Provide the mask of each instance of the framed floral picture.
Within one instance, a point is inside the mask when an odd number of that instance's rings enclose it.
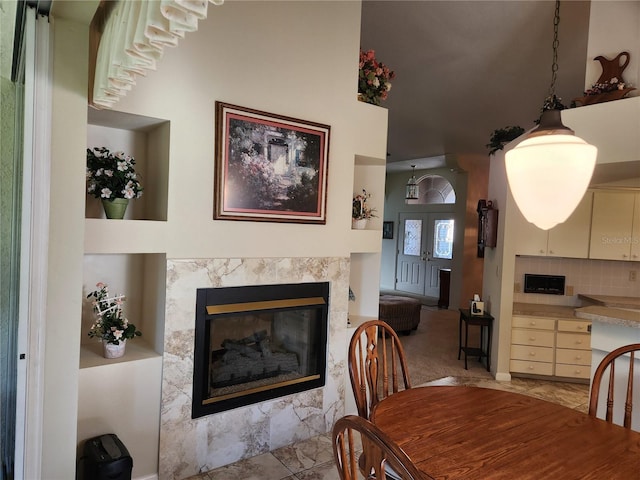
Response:
[[[330,126],[322,124],[273,114],[216,101],[214,219],[326,224],[326,200]]]

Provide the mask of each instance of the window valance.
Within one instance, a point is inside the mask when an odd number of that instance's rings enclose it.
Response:
[[[135,85],[137,76],[156,69],[157,62],[162,58],[164,47],[176,47],[180,38],[184,38],[186,32],[197,31],[198,21],[206,18],[209,2],[219,6],[225,0],[122,0],[101,2],[91,25],[92,64],[93,78],[90,78],[90,103],[99,108],[110,108]]]

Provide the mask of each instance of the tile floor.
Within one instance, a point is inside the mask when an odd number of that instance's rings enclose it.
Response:
[[[189,480],[339,480],[338,473],[333,461],[332,442],[329,433],[289,446],[283,447],[274,451],[219,468],[190,478]],[[585,412],[588,408],[588,385],[515,378],[510,382],[498,382],[494,380],[447,377],[430,382],[424,385],[466,385],[507,390],[529,395]]]

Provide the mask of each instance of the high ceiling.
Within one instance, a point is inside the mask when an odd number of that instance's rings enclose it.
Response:
[[[388,171],[409,170],[412,163],[419,168],[455,167],[455,156],[462,154],[489,154],[486,146],[494,129],[517,125],[527,130],[534,127],[551,82],[554,1],[392,1],[364,0],[362,10],[361,47],[365,50],[374,49],[378,59],[397,73],[388,99],[383,104],[389,111],[388,146]],[[590,2],[563,1],[560,8],[558,70],[555,92],[567,107],[573,98],[581,96],[584,89]]]

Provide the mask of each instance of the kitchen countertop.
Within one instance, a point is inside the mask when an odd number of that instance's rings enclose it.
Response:
[[[640,310],[628,310],[603,306],[593,305],[591,306],[575,308],[575,313],[576,317],[609,324],[635,328],[640,328]]]
[[[633,328],[640,328],[640,298],[633,297],[596,295],[578,294],[580,298],[587,304],[583,307],[522,303],[513,303],[513,315],[525,315],[571,319],[577,320],[582,319]]]
[[[574,311],[576,307],[556,305],[537,304],[525,303],[513,303],[513,314],[518,315],[530,315],[534,316],[564,318],[571,319],[575,319]]]
[[[636,309],[640,310],[640,297],[611,296],[603,295],[578,294],[578,298],[590,303],[606,307],[629,309]]]

